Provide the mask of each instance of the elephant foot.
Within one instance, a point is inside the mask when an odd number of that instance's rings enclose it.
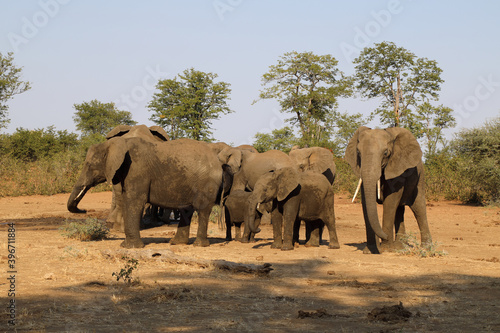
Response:
[[[365,245],[367,246],[363,249],[363,253],[366,254],[379,254],[381,253],[375,244],[371,244],[369,245]]]
[[[282,247],[282,243],[280,242],[274,242],[271,244],[271,248],[274,249],[281,249]]]
[[[187,237],[187,239],[183,239],[175,237],[171,239],[169,243],[172,245],[184,245],[188,244],[189,240]]]
[[[193,246],[206,247],[210,245],[210,241],[209,243],[208,239],[201,239],[197,238],[193,244]]]
[[[402,244],[401,242],[391,242],[391,243],[384,241],[382,241],[379,246],[379,249],[380,253],[387,252],[395,252],[396,248],[396,243]]]
[[[294,250],[294,246],[291,244],[283,244],[282,249],[281,247],[281,251],[287,251]]]
[[[121,247],[128,248],[142,248],[145,246],[141,239],[129,240],[131,239],[126,238],[120,245]]]
[[[328,247],[330,249],[340,249],[340,244],[338,243],[330,243]]]
[[[313,242],[309,241],[305,243],[305,247],[319,247],[319,242]]]
[[[249,243],[249,239],[246,237],[242,237],[239,241],[242,243]]]

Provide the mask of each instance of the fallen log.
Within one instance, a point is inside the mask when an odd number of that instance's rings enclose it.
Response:
[[[185,256],[176,255],[173,251],[166,249],[158,250],[148,249],[144,250],[124,249],[119,249],[117,250],[101,250],[101,254],[105,257],[109,258],[114,257],[125,257],[141,260],[156,260],[173,264],[181,264],[199,267],[205,269],[212,268],[218,270],[227,271],[233,273],[237,273],[254,274],[263,276],[269,274],[273,269],[269,263],[265,263],[261,265],[239,263],[223,260],[217,260],[197,259]]]

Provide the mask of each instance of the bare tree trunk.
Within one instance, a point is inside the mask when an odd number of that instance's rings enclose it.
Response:
[[[401,92],[401,82],[400,73],[398,73],[397,78],[397,90],[396,95],[394,108],[395,116],[395,127],[399,127],[400,125],[400,112],[399,107]]]

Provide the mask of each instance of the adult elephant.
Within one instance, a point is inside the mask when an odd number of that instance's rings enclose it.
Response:
[[[367,243],[364,253],[379,253],[385,250],[391,250],[395,248],[395,244],[393,230],[395,230],[397,240],[399,235],[405,233],[404,220],[405,205],[409,206],[414,214],[420,230],[422,243],[432,242],[428,225],[426,213],[425,184],[421,150],[417,141],[409,130],[402,128],[373,129],[363,126],[357,129],[346,149],[345,157],[355,173],[360,179],[363,211],[366,229]],[[381,227],[377,212],[377,202],[383,204],[383,222]],[[376,236],[381,237],[382,241],[379,245]]]
[[[169,137],[165,130],[159,126],[152,126],[148,127],[144,125],[131,126],[129,125],[119,125],[114,128],[106,135],[106,139],[109,140],[113,138],[124,138],[138,137],[151,142],[169,141]],[[117,191],[113,190],[112,204],[111,205],[110,214],[108,215],[107,222],[112,225],[112,228],[119,231],[124,232],[124,221],[122,213],[122,204],[120,195],[115,194],[121,190]],[[157,210],[155,206],[151,207],[152,216],[154,217]],[[118,185],[113,188],[117,188],[120,186]],[[72,211],[77,213],[80,211]]]
[[[320,240],[320,225],[317,221],[322,221],[328,228],[330,238],[329,248],[336,249],[340,247],[336,231],[334,207],[334,194],[331,185],[323,175],[311,171],[299,172],[290,168],[283,168],[273,172],[269,172],[258,180],[248,199],[248,209],[246,219],[249,229],[253,232],[258,232],[254,216],[258,205],[273,202],[273,235],[274,241],[271,247],[286,250],[293,250],[293,229],[296,225],[295,236],[298,241],[298,227],[303,219],[306,223],[307,246],[319,246]],[[281,221],[285,224],[283,229]],[[284,234],[281,233],[284,228]]]
[[[90,148],[81,174],[75,185],[68,202],[69,211],[78,209],[77,204],[89,188],[105,181],[111,182],[122,198],[126,240],[120,246],[128,248],[139,248],[145,246],[140,237],[140,220],[144,206],[147,202],[164,208],[181,209],[181,217],[175,237],[171,240],[171,244],[187,244],[189,239],[190,220],[194,211],[198,212],[199,225],[194,246],[208,246],[207,232],[209,216],[213,207],[220,199],[224,186],[225,173],[217,156],[209,146],[204,143],[193,140],[177,140],[155,143],[137,137],[124,139],[114,138]]]
[[[322,174],[326,177],[331,184],[333,184],[336,173],[336,169],[333,154],[330,150],[320,147],[300,148],[295,145],[289,153],[290,158],[293,160],[301,171],[311,171]]]

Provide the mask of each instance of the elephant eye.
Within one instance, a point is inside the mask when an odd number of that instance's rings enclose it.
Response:
[[[384,152],[384,157],[387,157],[389,154],[389,152],[387,148]]]

